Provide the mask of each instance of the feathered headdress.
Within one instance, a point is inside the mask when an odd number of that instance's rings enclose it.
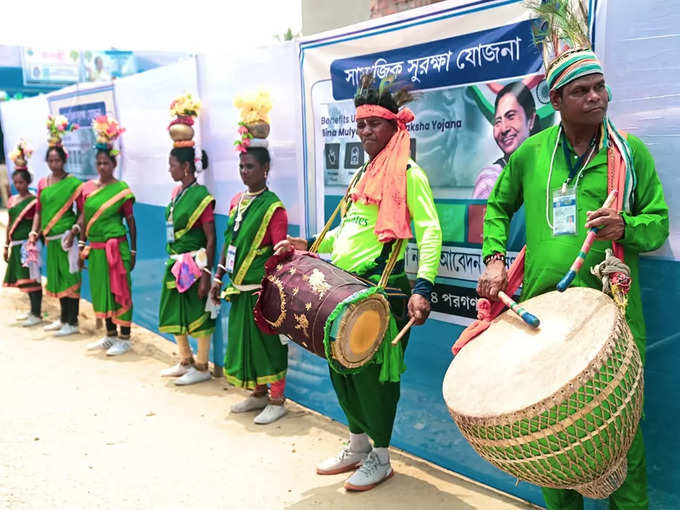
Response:
[[[235,149],[239,152],[246,152],[249,147],[268,147],[268,142],[266,139],[270,133],[269,117],[269,113],[272,107],[271,98],[269,92],[261,90],[255,94],[243,95],[238,96],[234,101],[234,106],[239,109],[240,117],[238,132],[241,137],[234,142]]]
[[[173,100],[170,106],[170,114],[175,117],[169,124],[168,129],[171,139],[172,137],[174,147],[193,147],[195,144],[193,138],[195,133],[193,127],[195,118],[199,115],[201,107],[201,101],[195,98],[189,93],[179,96]]]
[[[9,154],[9,157],[12,161],[16,170],[27,170],[27,160],[31,157],[33,153],[33,149],[29,147],[25,140],[21,139],[14,150]]]
[[[62,115],[48,115],[47,126],[49,132],[48,143],[50,147],[62,146],[62,139],[65,133],[74,131],[78,129],[79,125],[75,123],[70,123],[66,117]]]
[[[92,125],[96,138],[96,143],[95,147],[99,150],[106,150],[112,156],[116,156],[120,151],[114,148],[114,143],[125,130],[118,123],[114,118],[108,115],[100,115],[93,120]]]

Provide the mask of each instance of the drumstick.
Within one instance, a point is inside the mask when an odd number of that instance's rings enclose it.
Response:
[[[503,291],[499,291],[498,295],[502,302],[510,309],[514,312],[528,325],[534,328],[538,328],[540,324],[540,320],[534,315],[527,311],[516,302]]]
[[[579,252],[570,269],[563,278],[557,285],[557,289],[561,292],[565,291],[569,286],[582,266],[589,251],[595,239],[599,227],[592,227],[589,231],[583,243]],[[602,208],[606,208],[610,207],[617,195],[617,190],[612,190],[602,206]]]
[[[392,346],[397,345],[402,338],[414,324],[415,322],[415,318],[411,318],[409,321],[402,329],[394,339],[392,342]]]

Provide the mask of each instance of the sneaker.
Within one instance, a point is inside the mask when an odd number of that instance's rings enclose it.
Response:
[[[209,370],[202,371],[197,369],[193,366],[190,366],[184,375],[183,375],[174,381],[174,384],[178,386],[190,385],[210,380],[211,376]]]
[[[163,377],[180,377],[187,373],[189,369],[192,365],[183,365],[182,363],[178,363],[171,367],[161,370],[160,375]]]
[[[268,404],[254,419],[254,424],[264,425],[272,423],[284,416],[288,412],[284,405]]]
[[[265,393],[261,396],[254,396],[251,394],[248,398],[231,406],[231,413],[242,413],[257,410],[264,409],[268,405],[269,401],[268,397]]]
[[[62,337],[80,333],[79,328],[77,325],[73,325],[65,324],[55,333],[55,336],[60,337]]]
[[[42,319],[31,314],[29,314],[27,318],[22,322],[22,327],[31,327],[41,323]]]
[[[361,464],[358,470],[351,476],[347,480],[344,485],[345,489],[349,491],[366,491],[371,489],[393,476],[394,472],[389,461],[383,464],[380,460],[376,452],[372,450]]]
[[[60,320],[58,320],[46,325],[43,329],[46,331],[56,331],[61,329],[64,325]]]
[[[27,320],[31,314],[29,313],[31,312],[25,312],[23,313],[22,313],[17,316],[16,317],[16,321],[20,322],[23,321]]]
[[[88,351],[91,351],[103,349],[109,350],[108,349],[113,346],[116,340],[116,337],[107,336],[93,343],[89,343],[86,347]]]
[[[354,470],[359,467],[362,461],[367,458],[369,452],[352,452],[348,445],[336,456],[327,459],[319,463],[316,468],[317,475],[331,475],[338,474]]]
[[[106,356],[115,356],[123,354],[127,352],[131,349],[130,340],[125,340],[115,339],[113,344],[106,352]]]

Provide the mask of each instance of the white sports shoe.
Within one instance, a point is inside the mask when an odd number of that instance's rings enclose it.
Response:
[[[288,412],[284,405],[280,405],[268,404],[254,419],[254,424],[264,425],[272,423],[284,416]]]
[[[55,334],[55,336],[60,337],[62,337],[80,333],[79,328],[77,325],[73,326],[74,325],[65,324],[61,326],[61,327]]]
[[[268,405],[269,401],[268,396],[265,394],[261,396],[254,396],[251,394],[248,398],[231,406],[231,413],[242,413],[257,410],[264,409]]]
[[[28,319],[31,314],[29,313],[31,312],[23,312],[25,313],[21,313],[17,316],[16,317],[16,321],[24,321]]]
[[[95,342],[89,343],[86,347],[88,351],[104,349],[108,350],[109,348],[113,346],[116,340],[116,337],[111,337],[107,336]]]
[[[334,457],[329,458],[317,464],[316,471],[318,475],[332,475],[346,472],[354,470],[366,459],[369,454],[368,452],[352,452],[348,445]]]
[[[60,320],[58,320],[46,325],[43,329],[46,331],[56,331],[61,329],[64,325]]]
[[[379,457],[373,449],[362,463],[358,470],[349,477],[344,485],[345,489],[349,491],[365,491],[373,488],[393,476],[394,472],[389,461],[385,463],[381,463]]]
[[[41,323],[42,319],[31,314],[29,314],[27,318],[22,322],[22,327],[31,327]]]
[[[131,349],[130,340],[125,340],[115,339],[113,344],[106,352],[106,356],[115,356],[123,354],[127,352]]]
[[[183,365],[182,363],[178,363],[171,367],[161,370],[160,375],[163,377],[180,377],[187,373],[189,369],[192,365]]]
[[[211,376],[209,370],[202,371],[197,369],[193,366],[190,366],[184,375],[174,380],[174,384],[178,386],[190,385],[210,380]]]

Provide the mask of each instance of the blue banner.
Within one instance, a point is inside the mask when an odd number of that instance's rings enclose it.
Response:
[[[542,56],[533,43],[532,28],[534,21],[528,20],[519,23],[398,49],[356,57],[336,60],[331,63],[332,92],[335,101],[354,97],[361,75],[371,74],[378,80],[390,75],[396,75],[397,82],[411,84],[414,89],[428,89],[504,79],[536,73],[542,68]]]

